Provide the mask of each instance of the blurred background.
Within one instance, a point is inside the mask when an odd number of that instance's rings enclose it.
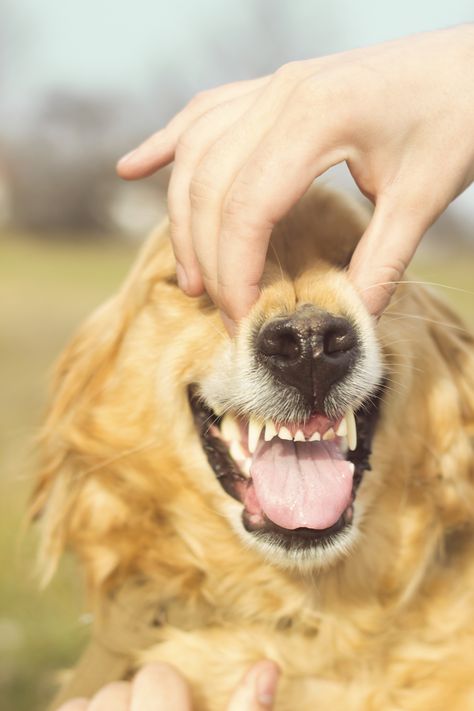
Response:
[[[472,0],[377,3],[366,0],[239,0],[234,4],[208,0],[133,0],[83,0],[79,3],[56,0],[0,0],[0,547],[0,703],[2,710],[29,711],[45,709],[59,670],[75,661],[87,635],[89,618],[81,603],[80,578],[67,558],[55,580],[46,591],[40,592],[34,576],[34,537],[23,524],[34,463],[33,442],[45,403],[50,365],[80,320],[118,286],[147,230],[165,213],[167,172],[139,183],[125,184],[114,175],[115,159],[162,125],[198,91],[221,83],[269,73],[288,60],[312,57],[394,38],[406,34],[473,20]],[[473,263],[474,235],[474,191],[471,187],[447,211],[426,237],[411,271],[428,281],[444,284],[440,288],[474,326]],[[354,190],[345,167],[338,167],[324,176],[325,182]]]

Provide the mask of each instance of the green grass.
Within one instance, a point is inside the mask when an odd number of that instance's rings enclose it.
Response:
[[[26,532],[23,524],[34,466],[32,444],[45,402],[49,368],[79,321],[119,285],[132,259],[133,250],[108,242],[68,243],[41,241],[29,235],[0,235],[0,571],[0,706],[3,711],[38,711],[46,706],[58,671],[75,661],[88,631],[80,621],[81,601],[80,578],[71,560],[66,560],[55,579],[46,591],[40,591],[33,572],[35,549],[34,535]]]
[[[0,704],[2,711],[41,711],[47,704],[57,671],[75,661],[88,631],[79,619],[82,612],[80,578],[71,560],[66,560],[54,581],[46,591],[40,592],[33,575],[34,534],[22,535],[22,521],[26,509],[34,461],[31,446],[45,401],[48,369],[80,320],[117,287],[131,262],[134,250],[112,242],[68,242],[40,240],[29,235],[0,235],[0,619]],[[454,260],[434,260],[421,262],[413,271],[418,276],[460,289],[472,290],[472,255],[460,255]],[[474,326],[474,294],[446,288],[445,294]]]

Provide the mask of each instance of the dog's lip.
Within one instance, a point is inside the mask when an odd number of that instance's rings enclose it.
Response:
[[[198,385],[190,385],[189,390],[189,398],[196,426],[209,462],[219,482],[226,493],[243,504],[243,526],[258,535],[269,534],[277,543],[282,541],[282,536],[288,535],[287,545],[291,542],[300,546],[305,540],[314,545],[335,535],[352,522],[353,506],[356,493],[365,471],[369,469],[370,447],[378,413],[378,406],[369,408],[367,402],[364,407],[365,411],[359,410],[356,414],[360,436],[356,449],[347,453],[347,460],[353,464],[354,468],[352,495],[351,501],[338,520],[326,529],[285,529],[268,520],[262,511],[252,511],[248,504],[250,491],[253,486],[252,479],[248,476],[231,456],[227,444],[217,434],[223,417],[218,417],[199,395]],[[375,398],[370,401],[375,404],[379,398]]]
[[[301,548],[325,542],[325,543],[351,524],[353,516],[353,508],[352,501],[336,522],[331,526],[324,529],[315,530],[311,528],[301,527],[291,530],[280,527],[264,515],[260,518],[255,519],[245,508],[242,516],[242,520],[244,527],[249,533],[270,535],[274,541],[288,549],[295,546]]]

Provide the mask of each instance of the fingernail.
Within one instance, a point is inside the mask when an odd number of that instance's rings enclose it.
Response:
[[[119,159],[118,164],[122,165],[126,163],[137,153],[137,149],[134,149],[129,152]]]
[[[185,292],[188,290],[189,282],[185,271],[181,264],[178,261],[176,264],[176,273],[179,286],[181,290]]]
[[[279,668],[273,663],[262,669],[258,675],[256,684],[257,694],[257,699],[260,704],[268,706],[272,705],[276,691],[276,688],[279,676]]]

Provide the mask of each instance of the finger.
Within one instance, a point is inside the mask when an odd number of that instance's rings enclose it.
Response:
[[[118,681],[109,684],[101,689],[93,698],[87,707],[87,711],[119,711],[128,711],[130,699],[130,684],[126,682]]]
[[[119,176],[125,179],[132,180],[149,176],[173,160],[175,148],[180,136],[195,120],[208,111],[219,104],[233,99],[256,89],[267,81],[269,77],[265,76],[252,80],[230,83],[198,94],[179,112],[174,116],[164,129],[159,130],[132,151],[121,158],[117,164],[117,171]]]
[[[218,263],[218,246],[223,206],[229,189],[241,169],[250,159],[266,135],[270,132],[281,113],[287,111],[287,104],[297,85],[302,82],[310,71],[309,66],[299,66],[286,68],[277,74],[263,87],[249,97],[249,107],[239,120],[235,121],[225,133],[213,143],[212,147],[206,151],[193,176],[190,186],[191,208],[191,232],[194,249],[202,269],[205,287],[212,299],[217,302],[219,285],[217,277]],[[249,198],[254,205],[260,198],[259,193],[252,193]]]
[[[87,711],[88,705],[88,700],[84,698],[77,698],[69,701],[60,707],[57,711]]]
[[[359,292],[369,312],[377,318],[388,304],[397,284],[401,279],[416,250],[429,223],[423,213],[410,208],[403,200],[392,202],[379,201],[369,225],[354,251],[348,271],[349,278]]]
[[[273,227],[303,195],[316,177],[333,165],[345,159],[345,150],[338,145],[331,133],[331,126],[325,125],[315,127],[313,117],[306,116],[309,126],[303,124],[300,116],[288,111],[283,114],[236,177],[228,192],[223,209],[219,243],[218,264],[218,295],[216,300],[219,306],[234,322],[246,314],[259,295],[258,285],[263,272],[267,248]],[[301,109],[297,106],[295,110],[298,114]]]
[[[171,227],[171,238],[177,263],[178,280],[181,288],[190,295],[197,295],[203,292],[203,283],[201,272],[207,265],[200,266],[195,254],[191,236],[190,183],[196,167],[210,147],[232,124],[236,122],[255,100],[258,91],[254,91],[218,105],[196,120],[180,139],[175,155],[175,162],[168,189],[168,209]],[[215,272],[217,251],[211,239],[207,239],[208,252],[214,254],[210,261]],[[178,270],[184,270],[184,274]]]
[[[245,675],[231,699],[227,711],[267,711],[273,707],[274,699],[279,676],[279,670],[276,664],[268,660],[263,660],[252,667]]]
[[[146,666],[138,672],[132,683],[132,697],[130,711],[176,711],[192,711],[191,698],[189,688],[185,681],[172,666],[162,663],[153,663]]]
[[[253,107],[252,116],[231,127],[227,135],[216,141],[212,149],[204,158],[194,175],[190,184],[191,211],[190,218],[190,232],[194,251],[198,260],[205,288],[210,297],[216,302],[218,298],[218,282],[217,278],[220,224],[223,204],[229,186],[242,163],[246,161],[261,139],[263,134],[268,127],[269,122],[273,122],[273,113],[265,116]]]

